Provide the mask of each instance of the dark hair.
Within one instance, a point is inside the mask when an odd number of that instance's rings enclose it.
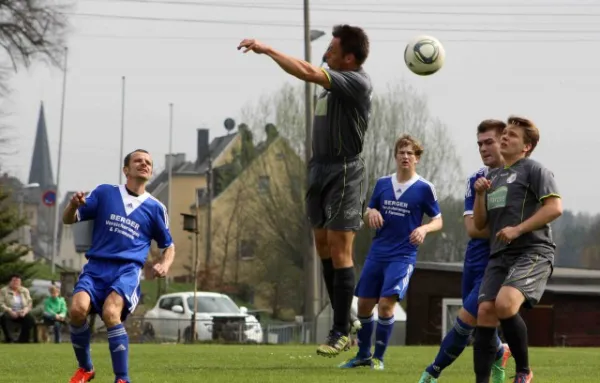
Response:
[[[343,54],[353,54],[357,65],[360,66],[365,62],[369,54],[370,45],[368,37],[362,28],[343,24],[345,25],[337,25],[333,27],[332,36],[340,39],[340,44]]]
[[[131,156],[135,153],[144,153],[149,154],[149,152],[143,149],[137,149],[127,154],[124,159],[124,167],[128,167],[130,163],[131,160]]]
[[[483,120],[478,126],[477,129],[477,133],[479,134],[484,133],[488,131],[493,130],[495,131],[497,135],[501,135],[504,130],[506,126],[506,123],[500,120],[492,119],[485,119],[487,120]]]
[[[412,150],[413,150],[416,157],[420,158],[424,151],[424,149],[420,143],[414,138],[408,134],[404,134],[396,140],[394,151],[394,156],[396,156],[401,147],[411,146]]]
[[[11,280],[15,278],[22,279],[21,275],[19,274],[11,274],[10,277],[9,281],[10,280]]]
[[[507,124],[518,127],[522,129],[524,134],[523,133],[524,144],[531,144],[531,150],[525,154],[528,158],[536,147],[539,141],[540,137],[539,129],[536,126],[532,121],[526,118],[515,116],[509,116],[507,120]]]

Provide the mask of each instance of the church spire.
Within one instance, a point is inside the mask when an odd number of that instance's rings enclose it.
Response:
[[[49,188],[54,186],[54,180],[51,161],[50,151],[47,132],[43,102],[41,102],[37,124],[37,128],[29,176],[29,183],[39,183],[41,188]]]

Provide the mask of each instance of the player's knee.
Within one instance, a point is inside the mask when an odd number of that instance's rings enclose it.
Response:
[[[510,290],[501,290],[495,302],[495,308],[498,318],[502,319],[509,318],[517,314],[522,304],[524,299],[522,294],[517,290],[511,287]]]
[[[331,231],[328,234],[328,245],[332,260],[335,268],[344,268],[353,266],[352,254],[353,232]]]
[[[481,326],[488,327],[494,327],[497,325],[498,319],[497,319],[495,306],[493,301],[487,301],[479,304],[478,309],[477,324]]]
[[[370,317],[372,314],[375,306],[377,302],[376,299],[368,298],[359,298],[358,300],[357,307],[358,315],[361,317]]]
[[[72,304],[69,311],[69,315],[72,323],[77,324],[82,324],[86,319],[89,309],[83,302],[74,300]]]
[[[122,298],[115,293],[112,293],[106,300],[103,307],[103,311],[102,318],[105,323],[107,327],[111,327],[121,323],[121,316],[123,308],[123,302]]]
[[[477,325],[477,319],[464,308],[460,308],[458,313],[458,317],[461,321],[469,326],[474,327]]]
[[[397,298],[393,297],[386,297],[380,299],[378,305],[378,316],[382,318],[389,318],[393,316],[394,315],[394,311],[397,300]]]

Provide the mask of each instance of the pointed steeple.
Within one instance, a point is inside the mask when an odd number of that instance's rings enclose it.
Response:
[[[41,102],[38,119],[35,141],[33,150],[31,166],[29,176],[29,183],[39,183],[42,189],[48,188],[54,186],[54,182],[48,138],[43,102]]]

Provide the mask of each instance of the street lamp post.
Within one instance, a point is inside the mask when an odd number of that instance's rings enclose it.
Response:
[[[195,234],[195,240],[194,263],[193,267],[194,279],[194,283],[193,311],[191,319],[190,343],[194,343],[196,336],[196,324],[197,302],[197,292],[198,286],[197,282],[198,270],[198,243],[199,239],[198,220],[197,216],[198,212],[198,196],[197,190],[195,198],[196,202],[196,215],[181,213],[183,217],[183,230]]]
[[[318,295],[317,297],[319,279],[316,258],[316,250],[312,230],[308,229],[307,232],[308,242],[307,249],[304,260],[305,280],[305,305],[304,313],[305,321],[311,321],[313,330],[311,338],[315,339],[317,307]],[[312,155],[312,127],[314,112],[314,101],[312,89],[313,84],[309,82],[305,82],[305,164],[308,165]],[[304,47],[305,61],[311,63],[311,42],[326,34],[322,31],[314,30],[310,30],[310,17],[309,0],[304,0]]]

